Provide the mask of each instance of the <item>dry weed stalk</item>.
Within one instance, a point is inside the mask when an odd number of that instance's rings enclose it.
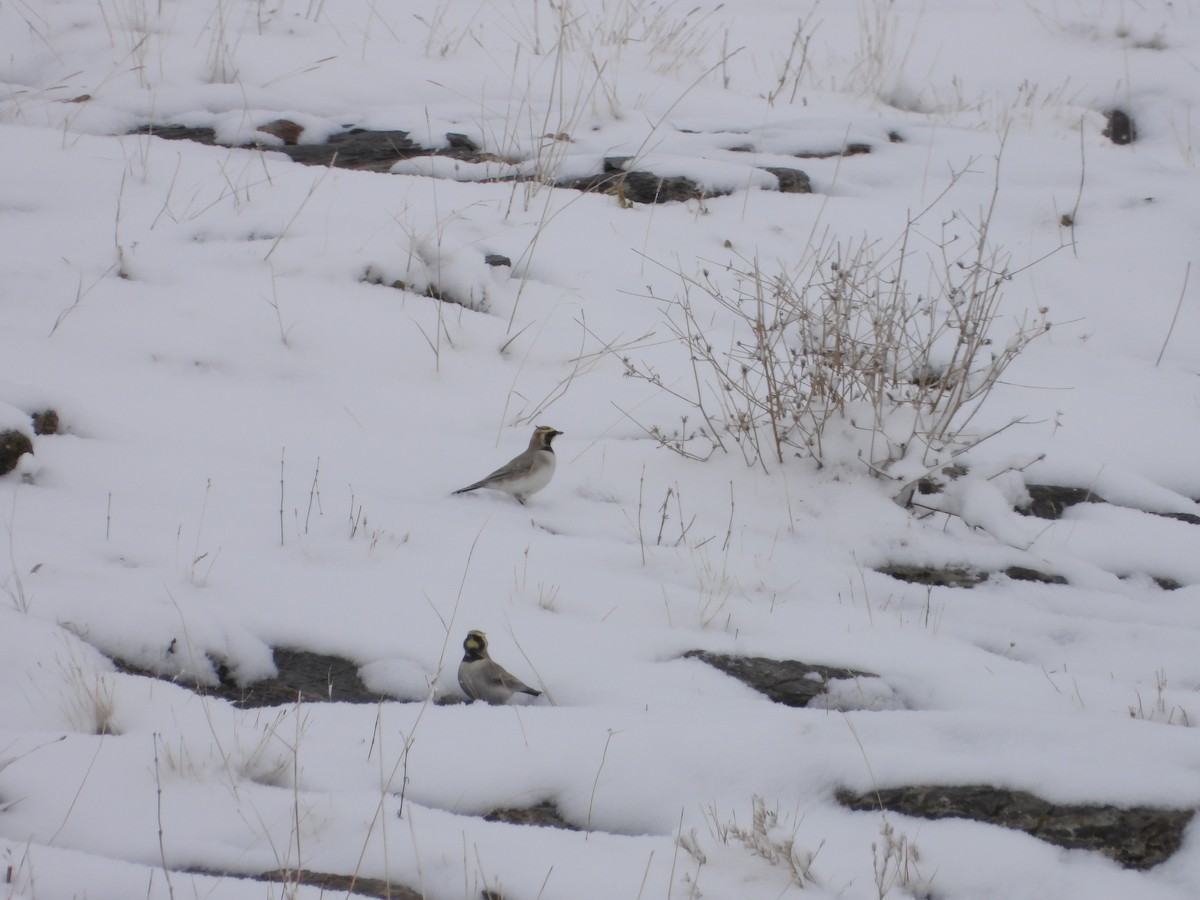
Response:
[[[752,796],[752,815],[749,827],[743,827],[734,822],[722,822],[715,809],[710,809],[708,815],[710,830],[721,843],[728,844],[731,838],[741,844],[747,851],[774,866],[781,866],[786,869],[793,884],[801,889],[822,883],[811,868],[824,842],[814,851],[802,851],[795,846],[795,834],[786,832],[779,820],[778,811],[767,807],[763,797]],[[678,842],[695,857],[698,852],[694,834],[690,842],[685,842],[681,835]]]
[[[750,466],[781,465],[789,456],[811,457],[819,465],[857,460],[878,476],[903,459],[927,468],[940,465],[989,436],[970,432],[969,424],[1005,370],[1027,345],[1050,328],[1045,309],[1012,323],[1003,341],[995,337],[1004,287],[1014,276],[1007,255],[991,246],[988,234],[999,185],[977,223],[955,213],[942,222],[940,236],[926,255],[917,253],[919,214],[911,218],[891,248],[868,239],[843,244],[828,238],[811,246],[797,266],[769,275],[754,258],[694,275],[676,270],[682,291],[665,302],[667,328],[690,355],[691,385],[669,387],[652,365],[623,356],[626,376],[645,379],[689,403],[707,423],[702,435],[725,450],[728,436]],[[914,266],[923,263],[925,289],[913,289]],[[685,440],[659,441],[682,451]],[[717,329],[728,326],[728,338],[716,339]]]

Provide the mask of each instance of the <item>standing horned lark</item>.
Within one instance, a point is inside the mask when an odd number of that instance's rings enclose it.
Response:
[[[563,433],[550,427],[538,426],[534,431],[527,450],[517,456],[482,480],[454,492],[458,494],[486,487],[509,493],[523,505],[527,497],[540,490],[548,484],[555,471],[556,459],[551,445],[554,438]]]
[[[471,629],[463,643],[465,653],[458,671],[459,685],[471,701],[482,699],[492,705],[501,705],[510,700],[515,693],[524,693],[536,697],[542,693],[529,687],[492,660],[488,652],[486,635],[481,631]]]

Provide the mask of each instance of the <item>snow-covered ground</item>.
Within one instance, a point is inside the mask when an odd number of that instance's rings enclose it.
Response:
[[[28,413],[53,407],[63,424],[0,482],[0,892],[17,898],[263,897],[262,884],[184,870],[253,874],[291,868],[391,879],[435,898],[780,898],[1193,898],[1200,894],[1200,828],[1170,861],[1144,873],[995,826],[846,811],[833,792],[915,784],[997,784],[1065,803],[1198,807],[1200,792],[1200,526],[1151,514],[1200,511],[1200,247],[1200,11],[1193,2],[996,4],[979,0],[791,4],[757,0],[718,5],[597,0],[467,2],[59,0],[0,4],[0,426],[31,432]],[[956,459],[968,469],[922,514],[893,500],[930,463],[915,446],[880,478],[866,466],[863,419],[831,421],[823,466],[791,453],[752,462],[730,437],[705,462],[683,457],[648,434],[697,429],[696,367],[675,334],[684,295],[718,355],[751,336],[698,283],[732,292],[737,270],[794,275],[820,249],[870,246],[881,261],[905,257],[911,296],[934,294],[987,219],[989,245],[1010,259],[990,346],[1001,348],[1031,322],[1053,325],[1018,353],[959,437],[992,435]],[[220,663],[243,683],[271,674],[273,646],[352,658],[371,688],[409,699],[454,696],[461,641],[471,627],[487,631],[495,657],[546,696],[519,708],[408,702],[316,704],[244,711],[166,681],[117,673],[109,660],[212,683]],[[149,122],[214,127],[223,142],[270,141],[255,128],[286,117],[317,142],[347,126],[404,130],[428,148],[462,132],[495,157],[494,171],[442,158],[402,163],[392,175],[297,165],[280,154],[129,135]],[[690,648],[843,666],[880,675],[822,709],[787,709],[682,653]],[[659,205],[488,178],[512,172],[588,176],[614,155],[661,175],[687,175],[720,197]],[[493,491],[450,496],[522,449],[538,423],[561,428],[556,478],[525,507]],[[910,585],[874,571],[892,563],[1000,570],[1017,565],[1066,577],[1066,586],[993,577],[972,589]],[[1032,482],[1090,488],[1111,504],[1080,504],[1053,523],[1011,511]],[[580,833],[482,821],[481,813],[551,800]],[[1101,134],[1114,107],[1133,114],[1139,140],[1119,147]],[[803,168],[815,192],[780,194],[766,166]],[[789,843],[811,877],[802,888],[774,847]],[[919,854],[887,856],[886,826]],[[870,154],[794,158],[868,143]],[[756,844],[751,823],[756,806],[772,826]],[[274,886],[274,895],[317,897],[317,888]],[[430,285],[468,305],[425,297]]]

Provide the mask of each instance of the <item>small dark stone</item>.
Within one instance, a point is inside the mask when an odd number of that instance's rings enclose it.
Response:
[[[843,789],[835,793],[839,803],[853,810],[877,811],[881,808],[903,814],[927,819],[962,818],[1019,830],[1060,847],[1099,851],[1128,869],[1148,869],[1166,860],[1180,848],[1184,830],[1193,818],[1194,809],[1122,808],[1110,805],[1056,805],[1027,792],[981,785],[977,786],[917,786],[881,789],[857,794]]]
[[[485,263],[490,266],[497,267],[502,266],[512,268],[512,262],[510,258],[506,256],[498,254],[489,254],[485,256]]]
[[[768,172],[776,177],[779,183],[779,192],[784,193],[812,193],[811,181],[808,175],[801,170],[787,167],[762,167]]]
[[[1107,125],[1102,134],[1110,139],[1114,144],[1121,145],[1129,144],[1135,141],[1137,137],[1135,125],[1129,114],[1120,109],[1114,109],[1105,113],[1107,120]]]
[[[839,667],[811,664],[789,660],[776,660],[760,657],[742,657],[691,649],[683,657],[697,659],[742,682],[775,702],[792,707],[805,707],[812,700],[825,692],[830,680],[879,677],[871,673]]]
[[[1031,498],[1030,504],[1023,508],[1016,508],[1017,513],[1047,519],[1060,519],[1065,509],[1076,504],[1087,502],[1105,502],[1102,498],[1088,489],[1048,485],[1030,484],[1025,487]]]
[[[15,469],[21,456],[26,453],[33,453],[33,447],[31,439],[24,433],[14,430],[0,431],[0,475],[6,474]]]
[[[940,471],[945,480],[931,475],[919,479],[917,483],[917,490],[922,494],[938,494],[943,492],[946,482],[953,481],[968,474],[968,468],[960,464],[951,464],[943,467]]]
[[[1068,580],[1064,576],[1044,573],[1034,569],[1020,566],[1012,566],[1004,570],[1004,574],[1013,580],[1034,582],[1046,584],[1067,584]]]
[[[1168,577],[1153,577],[1154,583],[1164,590],[1171,591],[1180,589],[1183,585],[1176,580]]]
[[[51,435],[59,433],[60,421],[58,413],[52,409],[32,412],[31,418],[34,434],[39,436],[46,435]]]
[[[987,579],[987,574],[960,567],[939,567],[892,564],[875,569],[880,573],[906,582],[934,586],[971,588]]]
[[[917,491],[923,495],[941,494],[946,486],[939,480],[929,476],[925,476],[917,481]]]
[[[848,156],[868,154],[872,152],[872,148],[869,144],[856,142],[847,145],[842,154]]]
[[[894,131],[889,131],[887,135],[888,139],[891,143],[901,143],[905,140],[898,132],[893,130]]]
[[[452,149],[473,152],[478,152],[480,148],[472,139],[465,134],[459,133],[446,133],[445,137]]]

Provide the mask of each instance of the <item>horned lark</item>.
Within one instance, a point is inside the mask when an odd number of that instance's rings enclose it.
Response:
[[[509,701],[515,693],[523,693],[536,697],[542,693],[529,687],[492,660],[488,652],[486,635],[481,631],[471,630],[463,643],[465,653],[458,671],[459,685],[471,701],[483,700],[492,705],[501,705]]]
[[[552,446],[553,439],[563,433],[550,427],[540,425],[534,430],[528,449],[482,480],[454,492],[458,494],[486,487],[509,493],[523,505],[529,496],[545,487],[555,472],[556,459]]]

